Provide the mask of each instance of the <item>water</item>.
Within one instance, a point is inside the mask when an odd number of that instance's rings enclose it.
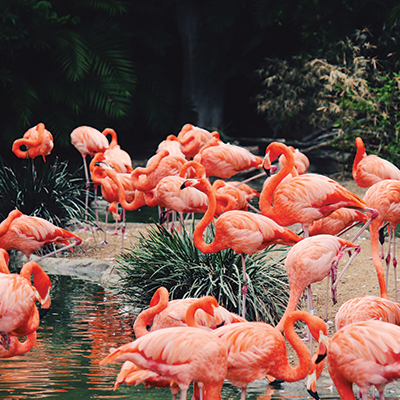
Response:
[[[113,392],[113,385],[122,363],[99,366],[99,361],[105,357],[111,347],[117,347],[133,340],[130,317],[121,315],[122,305],[98,284],[69,276],[51,276],[53,284],[52,295],[52,305],[49,312],[41,322],[35,347],[29,353],[9,359],[1,359],[0,370],[0,399],[9,400],[48,398],[67,400],[71,399],[117,399],[148,400],[171,399],[170,389],[149,388],[145,389],[143,384],[136,387],[123,385]],[[281,399],[301,400],[309,398],[303,382],[292,384],[284,384],[278,389],[271,388],[263,381],[258,381],[249,386],[247,400],[266,400]],[[222,394],[222,400],[240,400],[240,390],[225,382]],[[322,399],[338,399],[337,395],[329,390],[318,389]]]

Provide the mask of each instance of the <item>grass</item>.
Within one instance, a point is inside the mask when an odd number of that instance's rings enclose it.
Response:
[[[117,267],[121,276],[116,293],[126,301],[141,309],[147,308],[151,298],[158,287],[163,286],[170,291],[170,300],[188,297],[197,297],[208,295],[216,297],[219,303],[230,311],[241,315],[241,293],[242,289],[241,264],[241,256],[228,249],[214,254],[203,254],[194,245],[192,237],[193,225],[188,231],[182,228],[171,233],[159,224],[154,224],[144,233],[139,234],[137,244],[127,251],[117,256]],[[246,311],[248,320],[260,320],[276,325],[285,310],[289,296],[289,285],[283,262],[288,250],[286,246],[271,246],[246,259],[246,267],[249,279]],[[212,240],[213,231],[208,229],[206,241]]]

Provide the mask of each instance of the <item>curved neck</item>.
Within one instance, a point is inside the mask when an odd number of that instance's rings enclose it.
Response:
[[[32,274],[33,275],[34,285],[39,294],[41,298],[41,304],[42,308],[50,308],[50,299],[51,281],[49,277],[43,270],[40,265],[32,261],[25,264],[22,268],[20,272],[21,276],[26,278],[30,283]]]
[[[207,195],[209,200],[209,204],[207,210],[200,221],[197,225],[194,232],[193,237],[194,242],[197,249],[198,249],[203,253],[213,253],[217,251],[222,250],[218,246],[218,242],[214,239],[212,243],[208,244],[203,240],[203,234],[206,228],[212,220],[215,214],[217,205],[216,201],[216,197],[211,185],[205,178],[201,178],[201,181],[203,181],[204,189],[201,190]]]
[[[153,321],[155,316],[158,314],[168,306],[169,295],[167,289],[161,286],[155,293],[150,303],[150,307],[139,314],[135,321],[133,327],[136,338],[146,335],[148,333],[147,326],[151,325]]]
[[[284,145],[280,143],[273,143],[274,146],[275,144],[282,152],[276,156],[278,156],[283,153],[286,159],[286,161],[282,169],[275,175],[269,178],[268,182],[262,190],[259,203],[260,209],[263,215],[267,215],[273,213],[272,198],[274,192],[283,179],[293,170],[294,166],[294,157],[292,151]],[[266,157],[271,162],[275,159],[269,159],[268,147]],[[270,167],[270,165],[267,166]]]
[[[156,170],[162,160],[170,154],[167,150],[162,150],[154,156],[151,160],[150,165],[145,167],[138,167],[133,170],[131,174],[131,178],[134,185],[137,189],[141,191],[145,191],[149,190],[153,188],[149,179],[149,175]],[[146,175],[146,180],[139,179],[141,175]]]
[[[118,179],[118,174],[112,169],[105,169],[107,175],[116,185],[118,189],[118,200],[121,205],[124,209],[129,211],[131,210],[135,210],[138,208],[143,205],[141,201],[139,207],[138,206],[139,202],[136,195],[132,202],[127,202],[125,192],[125,190],[119,178]]]
[[[0,227],[0,236],[4,235],[8,230],[13,220],[23,215],[19,210],[14,210],[10,212],[5,220],[1,222]]]
[[[195,161],[187,161],[182,167],[179,174],[179,177],[186,178],[186,174],[189,169],[189,168],[193,168],[195,172],[195,173],[198,178],[205,177],[206,174],[205,167],[199,163]]]
[[[217,307],[218,305],[216,299],[211,296],[207,296],[200,298],[191,304],[187,309],[185,318],[186,324],[190,327],[196,327],[198,328],[202,326],[197,323],[195,316],[197,310],[201,309],[211,316],[213,317],[214,315],[213,307]]]
[[[3,249],[0,249],[0,273],[10,274],[10,271],[8,267],[9,260],[9,256],[7,251]]]
[[[106,137],[108,136],[106,135],[111,135],[111,141],[109,145],[109,148],[112,148],[118,145],[117,135],[114,129],[108,128],[107,128],[101,133]]]
[[[365,155],[365,147],[363,142],[361,138],[356,138],[356,144],[357,150],[355,158],[353,164],[352,172],[354,178],[354,175],[357,171],[357,167],[359,163],[363,158]]]
[[[294,327],[296,321],[302,320],[308,324],[309,320],[308,316],[312,314],[294,312],[287,316],[284,326],[285,337],[296,352],[299,359],[299,363],[296,367],[292,367],[287,361],[285,365],[280,365],[278,369],[280,374],[274,376],[278,379],[283,379],[286,381],[291,382],[303,379],[307,376],[311,366],[311,356],[310,351],[308,348],[296,333]]]
[[[379,253],[379,228],[381,221],[378,221],[379,218],[375,218],[371,223],[370,228],[370,233],[371,251],[373,262],[376,272],[380,289],[380,294],[382,298],[389,299],[387,292],[386,284],[385,280],[383,267],[381,261]]]

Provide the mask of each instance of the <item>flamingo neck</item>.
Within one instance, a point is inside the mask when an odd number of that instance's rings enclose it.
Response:
[[[49,277],[43,270],[40,265],[32,261],[25,264],[20,271],[20,275],[25,278],[30,282],[31,281],[31,277],[33,274],[34,285],[38,292],[41,298],[41,304],[42,308],[50,308],[50,299],[51,281]]]
[[[110,128],[106,128],[102,133],[106,138],[108,134],[109,135],[111,136],[111,141],[109,145],[109,148],[114,148],[112,147],[118,146],[117,134],[116,134],[115,130]]]
[[[286,381],[291,382],[303,379],[307,376],[311,366],[311,355],[309,350],[307,347],[294,330],[295,321],[302,320],[308,324],[311,314],[303,312],[294,312],[287,316],[284,325],[284,329],[285,337],[296,352],[299,359],[299,363],[296,367],[292,367],[286,360],[286,365],[280,366],[279,371],[280,377],[276,376],[274,378],[283,379]]]
[[[274,213],[272,202],[273,195],[275,191],[278,186],[287,175],[293,170],[294,166],[294,156],[292,152],[289,148],[284,145],[280,143],[276,143],[277,147],[281,148],[281,154],[284,154],[286,161],[283,167],[277,174],[272,176],[268,181],[267,185],[263,189],[260,195],[260,209],[263,215],[269,216]],[[267,149],[267,151],[267,157],[269,154]]]
[[[133,327],[136,338],[143,336],[149,333],[147,329],[147,326],[151,325],[153,321],[155,316],[165,309],[168,305],[168,292],[165,288],[159,288],[156,292],[152,299],[150,303],[150,307],[139,314],[135,321]],[[166,290],[160,290],[164,289]]]
[[[0,236],[4,235],[9,229],[12,222],[17,218],[23,215],[19,210],[15,210],[11,211],[5,220],[1,222],[0,227]]]
[[[356,175],[358,165],[361,160],[363,159],[366,154],[365,151],[365,147],[363,142],[361,138],[356,138],[356,144],[357,150],[355,158],[353,164],[352,172],[354,177],[355,173]]]
[[[197,225],[194,232],[193,237],[194,243],[197,249],[198,249],[203,253],[213,253],[220,250],[217,244],[218,242],[214,239],[212,243],[208,244],[204,241],[203,236],[205,230],[212,220],[215,214],[217,205],[216,198],[215,194],[210,184],[205,178],[201,178],[205,184],[205,188],[206,189],[202,190],[207,196],[209,200],[209,204],[207,210],[200,221]]]
[[[115,170],[109,169],[105,169],[106,173],[109,178],[116,184],[118,191],[118,201],[123,208],[128,211],[135,210],[139,207],[137,207],[136,195],[134,199],[130,204],[126,199],[125,190]]]
[[[288,315],[294,311],[295,311],[298,305],[300,299],[303,292],[303,290],[295,288],[291,288],[289,300],[285,311],[277,326],[275,327],[281,332],[285,331],[284,330],[284,326]]]
[[[138,167],[133,170],[131,174],[131,178],[134,185],[138,190],[145,191],[152,189],[152,184],[149,179],[149,175],[155,171],[158,167],[160,163],[163,159],[169,155],[169,152],[166,150],[162,150],[154,156],[151,161],[150,165],[145,167]],[[146,175],[146,179],[143,181],[139,179],[141,175]]]
[[[379,228],[381,221],[378,221],[378,218],[377,218],[371,222],[370,228],[370,232],[371,250],[373,262],[377,274],[380,290],[380,294],[382,298],[389,299],[387,291],[383,268],[379,254]]]
[[[210,300],[210,296],[206,296],[197,300],[189,306],[186,312],[185,318],[186,324],[190,327],[194,327],[199,328],[202,326],[197,323],[195,316],[197,310],[201,309],[207,313],[209,314],[210,312],[210,306],[211,308],[210,302],[213,300]],[[215,315],[211,314],[209,315],[213,316]],[[217,302],[216,305],[218,304]]]
[[[18,338],[14,336],[10,338],[10,349],[6,350],[4,349],[0,350],[0,358],[8,358],[27,353],[29,351],[32,349],[36,342],[37,333],[35,332],[29,334],[24,342],[20,342]]]

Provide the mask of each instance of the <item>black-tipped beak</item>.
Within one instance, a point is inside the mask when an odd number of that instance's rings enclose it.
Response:
[[[323,361],[327,355],[327,353],[323,354],[319,354],[315,362],[315,364],[317,364]]]
[[[48,313],[49,309],[50,308],[41,308],[39,312],[40,319],[44,318],[44,316]]]
[[[264,170],[268,178],[269,177],[271,176],[271,172],[270,169],[265,168],[263,167]]]
[[[181,185],[180,190],[181,190],[187,187],[186,184],[186,182],[185,182]]]
[[[320,400],[320,398],[317,392],[310,389],[307,389],[308,392],[314,399],[319,400]]]

